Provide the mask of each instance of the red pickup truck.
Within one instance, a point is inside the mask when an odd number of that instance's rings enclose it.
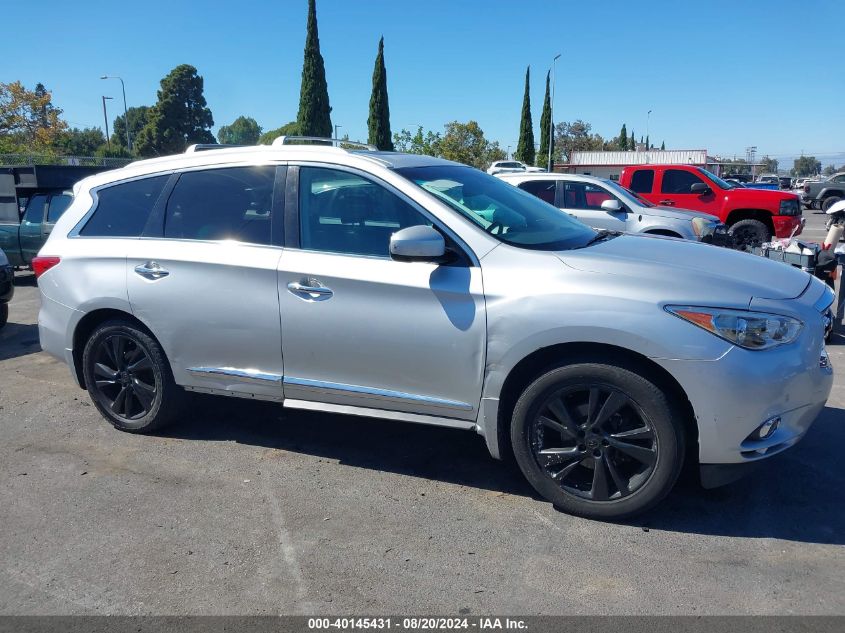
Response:
[[[738,249],[770,240],[773,235],[779,238],[801,233],[804,225],[800,201],[797,195],[786,192],[738,187],[728,183],[704,169],[689,165],[637,165],[623,168],[619,183],[653,204],[676,207],[680,210],[702,211],[717,216],[728,226]]]

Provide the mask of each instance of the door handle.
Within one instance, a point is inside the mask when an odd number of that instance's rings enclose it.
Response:
[[[668,206],[674,206],[675,202],[672,200],[662,200],[658,203],[661,205]]]
[[[134,271],[139,275],[147,279],[156,280],[168,276],[171,272],[161,267],[157,262],[149,261],[144,264],[139,265],[134,268]]]
[[[317,281],[310,278],[307,283],[291,282],[287,284],[287,288],[293,293],[299,295],[316,295],[327,299],[333,295],[333,291],[325,286],[319,285]]]

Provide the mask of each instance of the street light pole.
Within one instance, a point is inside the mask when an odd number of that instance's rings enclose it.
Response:
[[[550,136],[549,143],[548,168],[549,173],[553,172],[552,156],[552,152],[554,140],[554,118],[553,114],[555,94],[555,75],[556,61],[562,54],[558,54],[553,58],[552,73],[552,93],[550,105],[550,128],[549,132]]]
[[[109,96],[102,96],[102,100],[104,120],[107,145],[109,152],[111,151],[110,142],[107,113],[106,104],[106,100],[110,100],[113,98]]]
[[[125,91],[125,85],[123,79],[120,77],[104,75],[100,79],[117,79],[121,82],[122,88],[123,99],[124,109],[124,124],[126,129],[127,149],[131,152],[132,148],[129,128],[128,119],[128,111],[126,98]]]
[[[334,132],[335,140],[338,140],[338,128],[342,127],[342,125],[336,124],[334,126]]]

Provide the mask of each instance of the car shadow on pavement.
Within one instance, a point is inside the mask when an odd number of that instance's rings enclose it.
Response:
[[[38,326],[34,324],[22,324],[10,322],[0,329],[0,361],[19,357],[36,353],[41,351],[39,339]]]
[[[287,410],[273,404],[207,396],[196,397],[192,413],[161,433],[165,436],[190,440],[229,441],[338,460],[341,464],[523,496],[545,503],[529,486],[515,465],[491,459],[482,438],[472,432],[356,417]],[[845,544],[845,508],[839,492],[845,488],[845,470],[841,466],[838,448],[845,444],[845,410],[827,406],[801,444],[766,462],[744,479],[713,491],[702,489],[690,468],[668,498],[654,511],[626,523],[647,529],[732,537],[771,538],[810,543]]]

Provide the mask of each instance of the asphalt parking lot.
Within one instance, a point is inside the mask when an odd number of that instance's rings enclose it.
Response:
[[[184,420],[155,436],[136,436],[112,430],[71,380],[67,368],[39,351],[37,326],[38,294],[32,274],[19,273],[8,326],[0,332],[0,614],[489,614],[845,614],[845,476],[841,456],[845,438],[845,337],[838,333],[829,351],[838,376],[829,404],[803,442],[744,481],[708,492],[686,479],[656,512],[629,524],[606,524],[563,515],[535,495],[515,470],[488,457],[481,437],[465,432],[285,410],[270,404],[201,396]],[[808,211],[808,238],[823,236],[823,215]]]

